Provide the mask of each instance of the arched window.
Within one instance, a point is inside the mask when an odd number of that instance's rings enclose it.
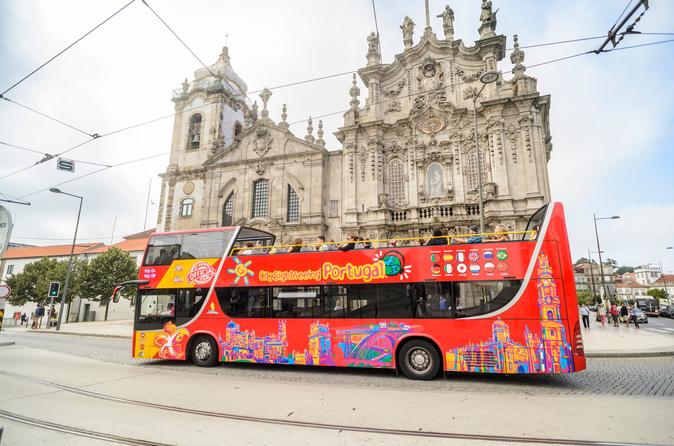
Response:
[[[180,210],[180,216],[183,217],[188,217],[192,216],[194,200],[191,198],[186,198],[182,200]]]
[[[426,184],[428,197],[441,197],[445,195],[444,186],[444,175],[443,170],[441,165],[437,163],[431,163],[428,167],[426,173]]]
[[[252,218],[267,217],[268,213],[269,186],[269,182],[265,179],[261,179],[253,183],[253,187]]]
[[[241,123],[237,121],[234,126],[234,135],[235,137],[239,135],[242,132],[243,128],[243,127]]]
[[[201,134],[202,116],[199,114],[193,114],[190,119],[188,136],[187,147],[191,149],[199,148],[200,144]]]
[[[222,225],[225,226],[231,226],[233,223],[233,217],[234,201],[233,192],[231,192],[227,198],[223,206],[223,210]]]
[[[287,222],[299,222],[299,197],[290,184],[288,184],[287,197]]]
[[[403,164],[397,157],[389,162],[387,175],[388,177],[387,185],[388,189],[389,201],[392,205],[402,205],[405,201],[405,192],[404,169]]]
[[[477,151],[473,148],[467,155],[467,163],[466,170],[468,181],[468,190],[477,190],[479,185],[478,174],[478,164]],[[487,167],[485,158],[483,150],[481,153],[481,181],[484,185],[486,178],[486,167]]]

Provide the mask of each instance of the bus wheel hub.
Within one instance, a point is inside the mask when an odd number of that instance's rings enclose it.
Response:
[[[203,341],[198,344],[195,350],[196,357],[200,360],[204,360],[208,358],[210,356],[211,352],[211,347],[209,342]]]
[[[429,354],[426,350],[417,348],[410,351],[408,355],[408,363],[415,371],[420,372],[425,372],[430,367],[431,359]]]

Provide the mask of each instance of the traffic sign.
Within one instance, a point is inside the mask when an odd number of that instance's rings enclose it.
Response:
[[[8,298],[11,294],[11,288],[7,285],[0,285],[0,299],[3,298]]]
[[[73,160],[62,158],[58,158],[57,161],[57,170],[61,170],[69,172],[74,173],[75,169],[75,161]]]

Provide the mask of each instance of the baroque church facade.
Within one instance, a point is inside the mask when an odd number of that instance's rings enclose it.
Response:
[[[485,225],[503,224],[510,230],[522,230],[531,214],[550,200],[547,165],[552,147],[549,126],[550,96],[538,93],[536,79],[525,74],[524,55],[514,35],[510,74],[498,71],[497,63],[506,57],[506,36],[496,34],[496,15],[489,0],[482,0],[478,40],[470,47],[454,37],[454,14],[449,6],[441,13],[444,35],[441,39],[431,29],[427,10],[425,28],[415,43],[414,22],[406,16],[402,25],[403,51],[390,63],[382,63],[377,34],[367,37],[367,64],[356,73],[368,90],[363,99],[354,74],[349,92],[350,106],[334,135],[343,147],[328,151],[321,120],[314,137],[314,122],[309,118],[306,136],[290,132],[284,103],[279,123],[269,118],[268,103],[272,93],[266,89],[261,92],[262,109],[247,99],[245,82],[233,71],[226,46],[214,66],[197,70],[193,81],[185,81],[173,98],[176,113],[169,166],[163,177],[157,230],[166,231],[234,225],[244,225],[273,232],[284,243],[299,237],[308,242],[319,235],[340,241],[352,233],[367,239],[425,236],[436,226],[463,228],[479,221],[478,186],[482,181]],[[498,81],[484,85],[479,78],[486,72],[498,73]],[[477,148],[474,122],[477,117]]]

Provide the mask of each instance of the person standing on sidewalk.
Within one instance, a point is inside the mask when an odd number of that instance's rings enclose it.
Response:
[[[634,322],[636,328],[640,328],[639,325],[638,321],[638,317],[636,309],[636,306],[631,306],[630,309],[630,320]]]
[[[602,302],[598,307],[597,312],[602,326],[605,326],[607,313],[606,308]]]
[[[614,327],[619,327],[619,310],[616,304],[612,302],[610,309],[611,318],[612,318]]]
[[[583,326],[586,330],[590,328],[590,312],[587,306],[586,305],[582,305],[580,309],[581,319],[582,317]]]
[[[627,328],[629,328],[629,312],[626,305],[625,306],[624,302],[620,309],[620,317],[621,321],[625,323]]]

